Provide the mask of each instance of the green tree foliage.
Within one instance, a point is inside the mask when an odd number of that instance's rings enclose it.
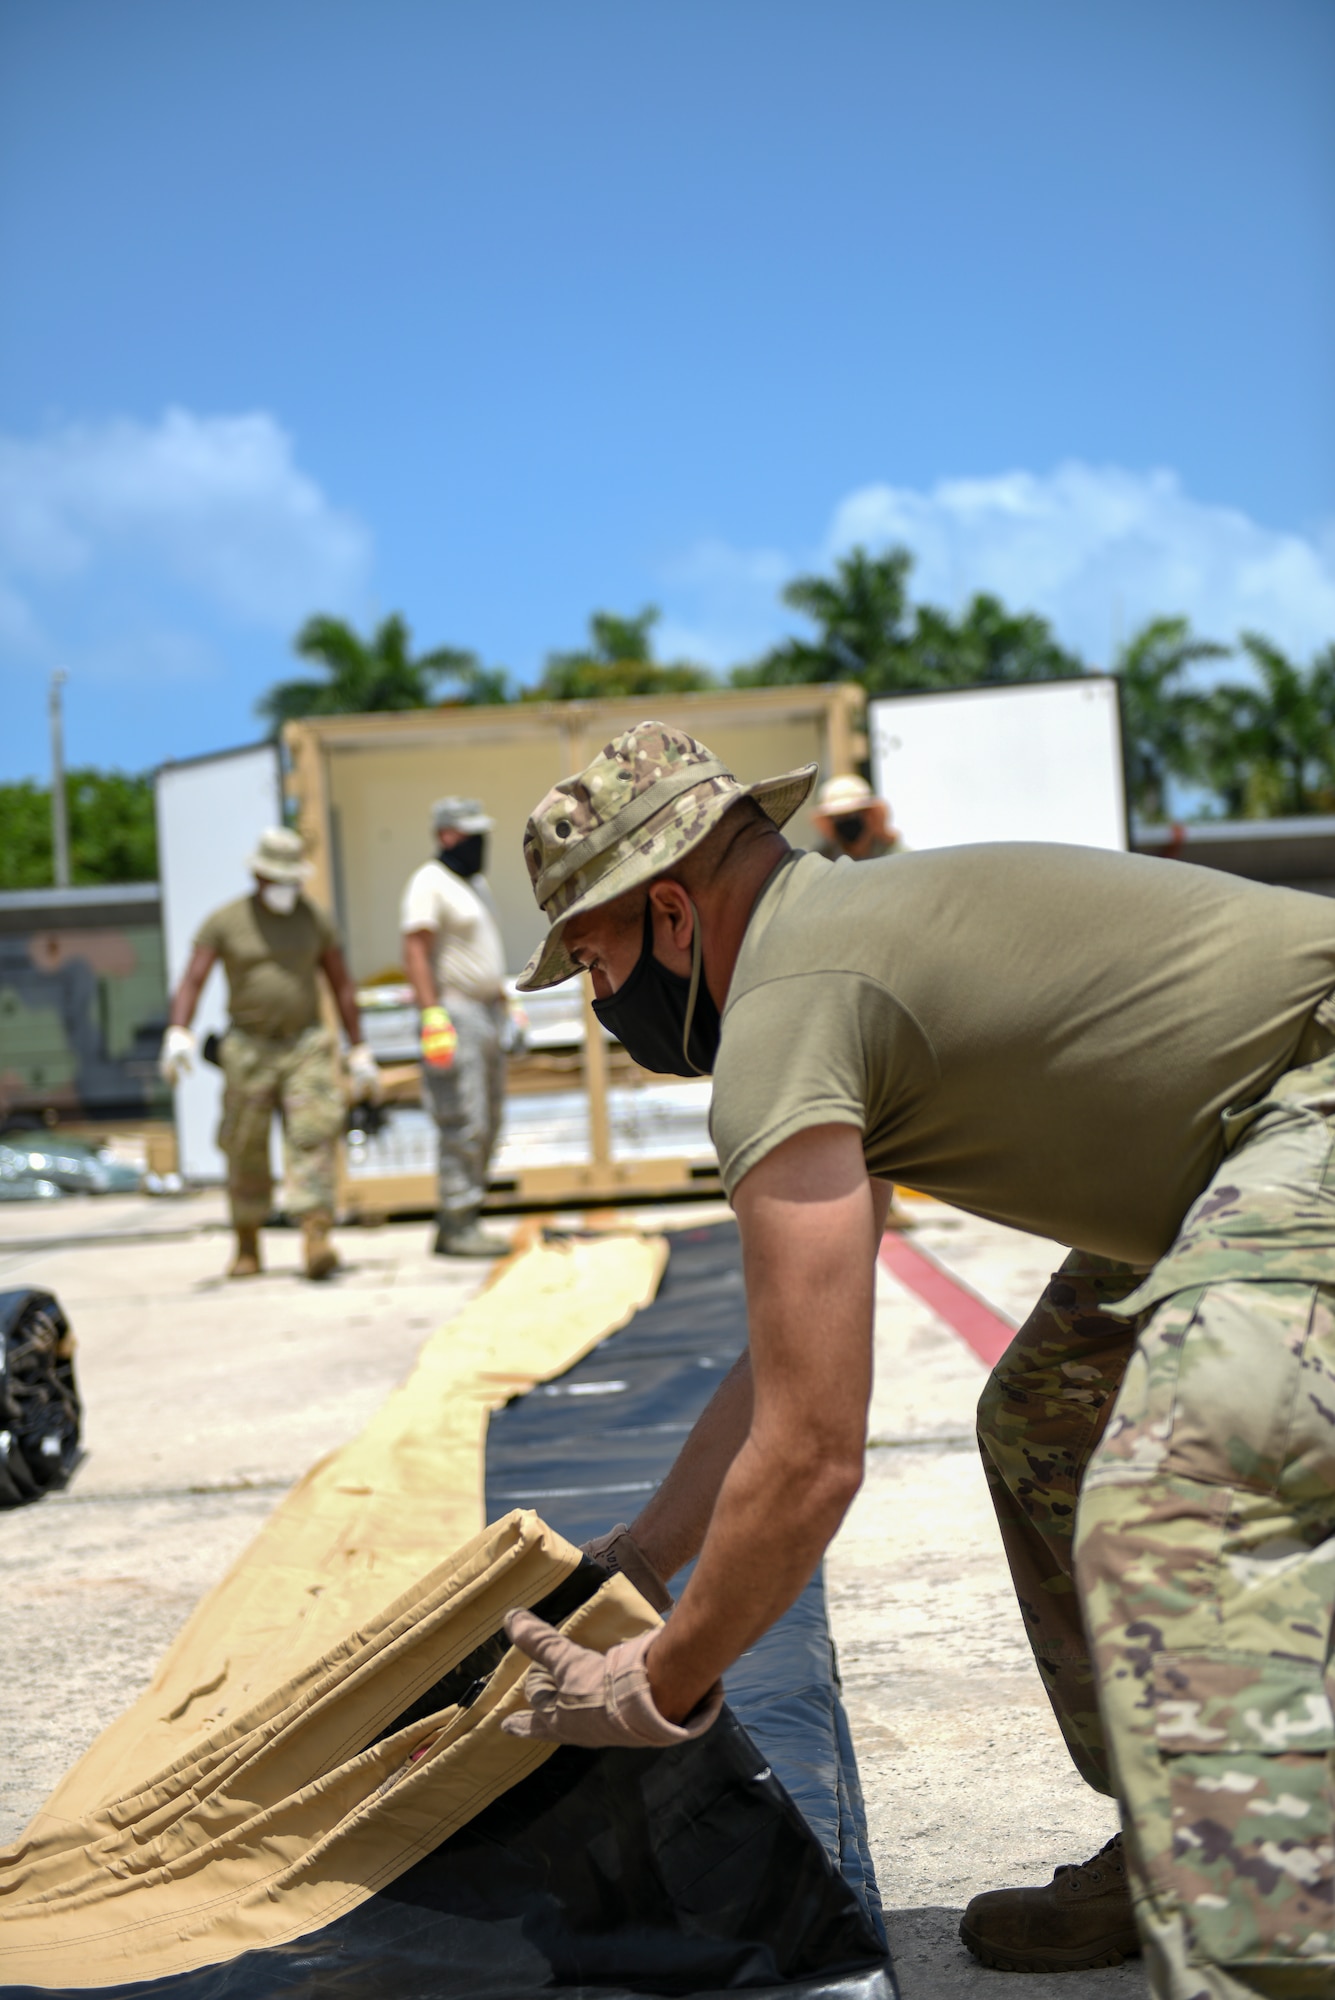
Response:
[[[1170,776],[1190,779],[1203,778],[1202,757],[1213,696],[1192,689],[1185,676],[1195,663],[1225,656],[1227,649],[1213,642],[1195,638],[1185,617],[1151,619],[1121,650],[1115,669],[1121,683],[1123,729],[1129,793],[1135,810],[1150,820],[1161,820],[1167,815],[1167,787]]]
[[[1260,635],[1250,631],[1241,636],[1241,646],[1256,674],[1252,683],[1221,683],[1202,697],[1192,719],[1189,770],[1211,787],[1228,817],[1271,817],[1335,811],[1335,644],[1325,647],[1305,669]]]
[[[788,685],[854,680],[876,694],[919,684],[910,677],[908,649],[911,632],[907,583],[914,558],[902,547],[875,558],[859,546],[838,561],[833,579],[812,575],[797,577],[782,590],[783,602],[804,614],[818,629],[814,640],[795,638],[783,643],[754,665],[737,669],[731,678],[737,686]]]
[[[453,683],[458,701],[469,704],[503,701],[507,698],[504,671],[485,668],[473,652],[447,647],[413,657],[409,627],[397,613],[384,619],[365,640],[346,621],[318,613],[307,621],[294,639],[294,651],[323,668],[326,679],[301,678],[277,683],[256,703],[257,713],[278,729],[284,722],[311,716],[418,709],[439,703],[441,682]]]
[[[686,663],[661,663],[653,658],[652,629],[661,614],[652,605],[633,618],[597,611],[590,617],[590,643],[579,651],[550,653],[542,676],[532,688],[524,691],[524,699],[550,701],[651,696],[696,691],[715,686],[714,676],[706,669]]]
[[[66,775],[72,885],[116,884],[157,879],[157,852],[153,789],[151,777],[77,768]],[[47,888],[55,882],[50,789],[30,781],[0,785],[0,890]]]
[[[836,562],[834,577],[801,576],[783,589],[784,602],[805,615],[818,629],[815,639],[793,638],[758,662],[735,671],[731,679],[736,686],[784,685],[850,680],[860,683],[870,695],[1049,679],[1084,673],[1083,661],[1061,647],[1047,622],[1035,614],[1013,614],[992,594],[977,593],[958,618],[935,607],[911,605],[908,586],[914,558],[907,549],[898,546],[877,557],[858,547]]]
[[[910,651],[924,676],[917,685],[928,687],[1016,684],[1077,676],[1087,671],[1083,660],[1059,644],[1048,622],[1035,613],[1011,613],[997,597],[978,592],[958,619],[929,606],[917,607]]]

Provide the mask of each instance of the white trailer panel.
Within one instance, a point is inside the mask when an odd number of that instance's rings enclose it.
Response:
[[[174,991],[189,960],[193,939],[203,919],[214,909],[246,892],[252,884],[247,860],[264,828],[283,823],[281,773],[277,747],[269,742],[161,767],[156,775],[156,806],[165,951],[169,988]],[[227,1168],[215,1138],[221,1106],[222,1073],[202,1060],[175,1087],[175,1113],[180,1173],[188,1183],[224,1182]],[[193,1027],[201,1044],[209,1032],[221,1033],[227,1025],[226,985],[220,968],[215,966],[203,991]],[[276,1132],[272,1142],[276,1172],[279,1158]]]
[[[893,818],[909,850],[1001,840],[1049,841],[1125,850],[1129,842],[1117,680],[1112,676],[1090,676],[1079,679],[878,698],[868,705],[868,730],[874,784],[890,802]]]

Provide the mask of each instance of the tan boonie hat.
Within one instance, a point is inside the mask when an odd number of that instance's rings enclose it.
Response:
[[[846,775],[830,779],[821,789],[812,808],[814,814],[825,817],[835,817],[867,810],[871,806],[885,804],[874,794],[867,780],[855,775]]]
[[[562,947],[563,928],[572,917],[611,901],[662,873],[700,843],[737,799],[753,797],[777,826],[782,826],[808,797],[818,770],[814,764],[749,785],[742,784],[708,749],[684,732],[648,720],[609,743],[583,772],[560,783],[541,801],[528,821],[522,847],[537,901],[552,927],[516,982],[520,990],[531,991],[561,983],[580,969]]]
[[[246,864],[254,874],[274,882],[301,883],[311,872],[311,864],[306,861],[304,844],[299,834],[287,828],[272,827],[265,830]]]

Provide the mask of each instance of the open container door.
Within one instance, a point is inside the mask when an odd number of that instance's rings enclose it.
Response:
[[[890,802],[893,819],[910,851],[991,841],[1046,841],[1120,850],[1128,848],[1128,817],[1117,678],[1109,674],[1074,679],[878,698],[868,704],[868,730],[874,786]]]
[[[217,754],[163,765],[156,773],[155,790],[165,954],[169,989],[174,992],[186,968],[198,928],[209,912],[245,893],[252,883],[248,860],[264,828],[283,823],[282,784],[278,747],[267,742]],[[174,1095],[180,1173],[188,1183],[222,1183],[226,1177],[226,1163],[216,1143],[222,1092],[222,1071],[201,1060],[176,1084]],[[201,1045],[210,1032],[222,1033],[227,1024],[227,995],[221,968],[214,966],[201,997],[193,1028]],[[277,1135],[271,1140],[277,1172]]]

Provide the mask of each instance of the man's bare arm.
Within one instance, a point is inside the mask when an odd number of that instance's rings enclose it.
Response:
[[[403,964],[419,1010],[440,1005],[440,997],[436,982],[433,961],[436,933],[430,927],[404,932],[402,939]]]
[[[190,1027],[204,986],[217,958],[217,952],[208,946],[196,945],[181,981],[172,999],[168,1019],[168,1026]]]
[[[341,948],[336,944],[331,944],[320,957],[320,964],[328,981],[341,1021],[350,1044],[356,1047],[362,1039],[359,1011],[354,987]]]
[[[662,1579],[666,1580],[699,1554],[722,1483],[750,1428],[752,1413],[751,1357],[746,1351],[733,1366],[698,1419],[664,1481],[630,1528],[633,1539]]]
[[[629,1528],[632,1536],[659,1576],[667,1581],[699,1553],[723,1481],[750,1428],[752,1409],[751,1367],[749,1350],[734,1364],[695,1425],[661,1486]],[[874,1239],[879,1244],[893,1191],[891,1183],[871,1180]]]
[[[750,1426],[722,1481],[693,1578],[646,1659],[655,1704],[671,1721],[685,1718],[723,1672],[797,1597],[836,1530],[861,1481],[871,1380],[874,1261],[883,1214],[866,1173],[859,1132],[853,1127],[827,1126],[797,1134],[747,1174],[736,1194],[747,1289],[753,1404]]]

